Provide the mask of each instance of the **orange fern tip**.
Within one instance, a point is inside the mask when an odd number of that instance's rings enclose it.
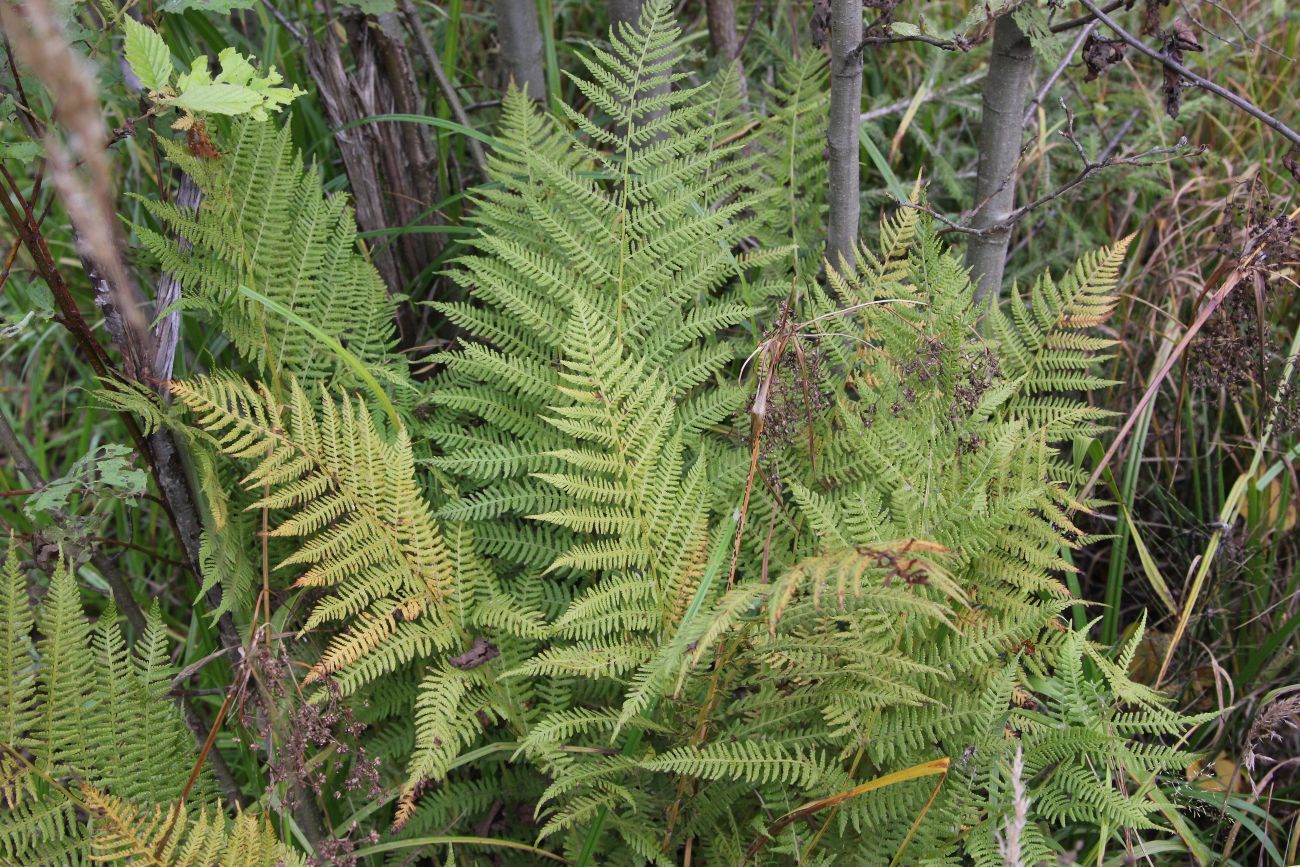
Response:
[[[420,781],[413,785],[407,785],[399,796],[391,829],[394,833],[402,831],[409,822],[415,812],[418,799],[426,782]]]

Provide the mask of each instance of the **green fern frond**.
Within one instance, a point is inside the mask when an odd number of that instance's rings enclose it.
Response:
[[[140,807],[84,784],[81,792],[93,816],[92,859],[97,863],[126,863],[167,867],[271,867],[305,865],[303,858],[279,842],[269,822],[255,814],[242,812],[230,821],[218,811],[201,810],[195,818],[183,804],[148,808]]]
[[[178,798],[190,775],[197,753],[192,735],[171,698],[166,633],[155,605],[150,611],[144,633],[128,651],[113,608],[107,609],[93,631],[82,609],[79,589],[71,569],[64,562],[55,567],[48,592],[35,617],[12,542],[0,578],[0,685],[5,703],[0,709],[0,800],[0,859],[24,864],[80,863],[86,860],[88,837],[77,815],[83,804],[68,788],[89,784],[116,797],[157,803]],[[189,797],[197,802],[211,799],[213,786],[210,770],[201,773]]]
[[[350,353],[390,382],[406,382],[405,365],[393,351],[395,306],[373,265],[358,250],[353,212],[342,195],[325,196],[319,173],[294,152],[288,126],[245,119],[237,121],[219,159],[198,160],[177,143],[159,140],[169,159],[189,173],[203,193],[203,203],[196,216],[170,204],[140,198],[141,205],[165,230],[184,239],[185,245],[144,225],[135,227],[146,250],[183,288],[180,308],[201,310],[215,318],[240,353],[271,379],[288,370],[298,378],[348,386],[360,385],[353,373],[329,352],[322,352],[315,336],[239,292],[241,286],[257,291],[344,345]]]

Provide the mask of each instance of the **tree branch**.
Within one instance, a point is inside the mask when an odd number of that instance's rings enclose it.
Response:
[[[1177,73],[1203,89],[1218,96],[1258,120],[1284,137],[1294,145],[1300,148],[1300,134],[1275,117],[1243,97],[1201,76],[1167,55],[1150,47],[1126,30],[1091,0],[1078,0],[1091,12],[1093,17],[1102,22],[1129,46]]]
[[[984,79],[987,73],[982,70],[968,75],[957,81],[928,95],[921,103],[923,105],[930,102],[944,98]],[[913,104],[913,99],[905,99],[883,106],[875,108],[861,114],[859,119],[861,123],[871,122],[895,114],[905,112]]]

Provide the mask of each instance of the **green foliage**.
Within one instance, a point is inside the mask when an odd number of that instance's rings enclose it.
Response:
[[[127,63],[145,88],[151,91],[159,91],[170,83],[174,70],[170,49],[156,31],[128,16],[123,16],[123,25],[125,33],[124,55]]]
[[[515,92],[507,100],[491,186],[478,191],[477,232],[453,274],[470,298],[435,305],[470,336],[432,359],[442,368],[427,393],[433,409],[417,426],[437,486],[422,488],[406,422],[387,430],[359,399],[322,386],[251,385],[222,373],[172,387],[224,452],[253,464],[242,485],[275,515],[272,538],[297,540],[281,561],[300,587],[321,588],[305,627],[341,626],[312,671],[366,702],[375,742],[407,765],[393,818],[410,835],[437,823],[470,834],[474,812],[448,813],[448,804],[511,796],[495,785],[531,792],[541,830],[507,817],[499,834],[616,864],[666,860],[692,839],[722,864],[751,848],[769,859],[817,856],[824,863],[940,862],[963,857],[996,864],[995,835],[1010,808],[1006,771],[1016,743],[1032,776],[1026,848],[1048,858],[1054,824],[1156,829],[1153,807],[1120,780],[1182,767],[1186,755],[1136,738],[1177,732],[1194,723],[1167,708],[1058,619],[1070,600],[1058,576],[1071,568],[1060,552],[1088,541],[1072,522],[1079,473],[1057,452],[1062,442],[1094,432],[1105,418],[1074,395],[1102,382],[1089,371],[1110,342],[1086,334],[1109,314],[1125,243],[1083,259],[1062,281],[1043,276],[1005,312],[975,307],[969,277],[914,208],[885,222],[879,252],[862,251],[857,277],[817,284],[802,229],[819,211],[799,193],[820,118],[819,63],[800,63],[775,97],[787,110],[758,130],[748,156],[707,85],[644,97],[669,79],[676,32],[659,1],[608,52],[595,50],[577,87],[610,125],[569,110],[570,131]],[[733,383],[746,324],[778,293],[789,295],[745,367],[756,377],[748,433],[738,412],[746,397]],[[834,801],[812,842],[776,819],[802,802]],[[264,356],[245,350],[275,372],[311,371],[296,351]],[[734,252],[753,233],[765,238],[758,253]],[[908,771],[917,767],[948,767],[938,782]],[[1085,656],[1106,678],[1084,676]]]
[[[256,291],[340,343],[375,376],[387,383],[405,382],[404,368],[394,359],[394,304],[372,264],[356,248],[356,225],[344,195],[324,196],[318,172],[306,169],[293,148],[288,129],[255,120],[239,120],[219,160],[199,159],[177,143],[162,142],[168,157],[190,175],[203,193],[203,205],[196,216],[172,204],[141,199],[141,204],[164,228],[189,242],[181,247],[165,234],[143,226],[136,227],[145,250],[184,288],[180,309],[197,309],[209,315],[231,339],[239,353],[270,378],[290,370],[297,378],[349,385],[363,384],[338,356],[322,349],[310,332],[239,290],[243,287]]]
[[[140,496],[147,480],[143,470],[131,466],[129,449],[115,444],[109,444],[89,453],[72,466],[67,474],[46,484],[23,505],[29,514],[46,513],[66,508],[70,498],[78,494],[98,494],[128,499]]]
[[[300,867],[306,863],[302,856],[280,843],[269,821],[253,813],[240,813],[231,821],[218,810],[204,808],[193,818],[184,804],[141,808],[83,784],[82,792],[93,815],[92,859],[96,863],[125,863],[163,867]]]
[[[828,164],[824,157],[829,100],[827,63],[824,54],[809,52],[798,58],[780,52],[779,78],[769,89],[769,108],[754,136],[756,182],[764,188],[776,191],[762,211],[764,246],[771,248],[792,245],[796,257],[797,273],[806,277],[814,274],[820,266],[824,237]]]
[[[296,551],[281,562],[280,567],[298,567],[297,586],[332,588],[334,597],[318,605],[307,620],[306,629],[325,621],[350,620],[365,612],[356,640],[378,643],[380,623],[392,627],[399,612],[408,620],[425,611],[437,612],[456,579],[451,555],[413,479],[413,457],[403,430],[391,444],[384,439],[365,405],[344,395],[337,403],[322,387],[314,400],[294,381],[290,382],[287,412],[266,387],[254,388],[234,378],[218,376],[192,382],[174,382],[172,389],[227,455],[259,461],[243,482],[251,490],[264,492],[250,507],[292,511],[293,516],[277,524],[271,535],[303,540]],[[318,670],[327,674],[360,654],[345,637]]]
[[[177,129],[192,129],[201,115],[247,116],[256,121],[267,121],[270,112],[277,112],[306,92],[296,86],[280,87],[283,77],[272,67],[260,76],[249,58],[228,46],[217,55],[220,69],[215,78],[208,68],[209,58],[202,54],[193,61],[190,71],[176,75],[170,50],[158,32],[125,14],[122,19],[125,30],[124,57],[131,70],[147,90],[157,109],[179,108],[183,114],[172,126]]]
[[[212,326],[191,370],[218,369],[167,384],[175,408],[144,387],[108,380],[99,401],[182,438],[204,497],[200,576],[246,630],[245,667],[269,717],[298,699],[347,708],[368,726],[358,745],[379,757],[384,794],[351,802],[361,751],[335,744],[301,763],[337,833],[392,828],[380,851],[429,851],[429,838],[473,848],[503,844],[501,863],[532,863],[532,845],[577,864],[771,863],[1003,865],[998,839],[1016,815],[1023,863],[1055,862],[1068,839],[1103,840],[1116,831],[1165,844],[1174,807],[1152,794],[1194,757],[1166,744],[1212,716],[1184,716],[1128,674],[1141,634],[1114,657],[1063,623],[1071,552],[1092,541],[1073,517],[1099,504],[1078,498],[1082,475],[1066,447],[1101,432],[1110,415],[1083,400],[1115,342],[1096,333],[1113,310],[1127,239],[1013,292],[1005,307],[975,304],[967,273],[916,206],[887,218],[852,278],[820,274],[827,68],[818,52],[787,58],[751,124],[732,78],[699,84],[675,70],[683,49],[667,0],[647,0],[641,20],[591,52],[573,83],[583,106],[548,115],[516,91],[506,97],[487,184],[473,191],[472,230],[449,267],[459,290],[432,305],[456,331],[418,388],[394,342],[395,305],[358,242],[351,210],[294,151],[290,130],[256,118],[293,97],[229,48],[214,79],[203,56],[172,87],[172,53],[153,30],[127,22],[126,60],[164,106],[243,117],[162,149],[203,191],[198,213],[141,197],[136,232],[150,259],[182,284],[180,307]],[[195,751],[168,696],[167,643],[159,614],[129,651],[110,612],[88,625],[71,571],[61,566],[36,617],[12,546],[0,592],[3,851],[8,856],[196,865],[297,863],[286,842],[305,831],[286,810],[279,835],[256,812],[225,816],[202,777],[192,805],[177,803]],[[282,763],[288,740],[326,737],[299,722],[263,734]],[[273,765],[267,803],[284,806],[283,765]],[[297,683],[267,644],[308,672]],[[68,499],[56,484],[33,500]]]
[[[168,663],[166,634],[156,606],[150,611],[145,632],[128,652],[112,609],[92,629],[83,612],[75,577],[63,563],[56,569],[38,615],[34,614],[15,547],[11,543],[0,580],[0,729],[0,796],[6,809],[0,815],[0,854],[16,863],[33,864],[84,860],[92,836],[78,820],[75,812],[85,804],[67,788],[76,780],[114,798],[144,803],[171,802],[179,797],[197,756],[193,738],[168,694],[173,671]],[[211,776],[204,772],[191,796],[198,801],[211,799]]]

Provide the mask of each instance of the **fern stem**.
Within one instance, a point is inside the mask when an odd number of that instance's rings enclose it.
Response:
[[[704,573],[680,622],[675,637],[682,635],[701,609],[720,573],[730,547],[731,538],[736,532],[740,515],[739,509],[733,511],[724,522],[717,537]],[[586,867],[590,864],[608,815],[608,807],[601,807],[588,830],[575,865],[579,867]],[[644,728],[634,728],[628,733],[618,753],[625,756],[633,754],[639,747],[645,732]],[[642,714],[642,718],[651,718],[662,696],[655,696]]]
[[[505,848],[523,852],[560,863],[566,863],[564,858],[551,852],[516,841],[510,840],[471,836],[439,836],[415,838],[384,843],[357,850],[351,854],[355,857],[359,857],[393,851],[439,845],[469,845]]]

